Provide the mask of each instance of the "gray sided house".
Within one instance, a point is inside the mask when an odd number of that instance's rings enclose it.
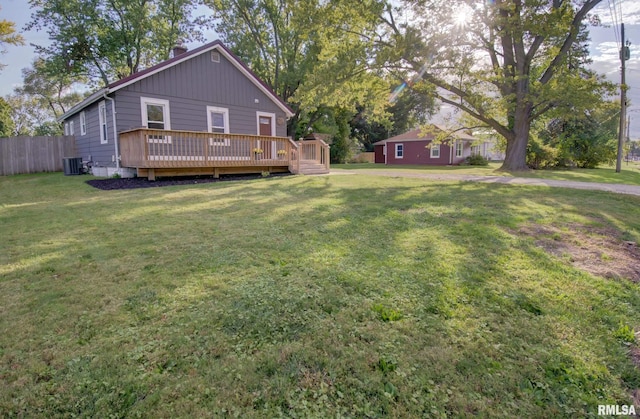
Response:
[[[113,83],[90,96],[60,117],[67,135],[75,135],[78,156],[95,168],[109,168],[122,174],[121,167],[152,178],[157,174],[161,175],[239,173],[267,170],[300,172],[300,162],[304,157],[296,144],[286,137],[287,121],[293,114],[292,110],[238,58],[218,40],[188,52],[180,48],[174,49],[174,57],[155,66]]]

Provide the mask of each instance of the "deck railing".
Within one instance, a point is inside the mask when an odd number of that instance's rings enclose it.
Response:
[[[119,133],[121,160],[122,166],[140,169],[234,168],[251,167],[255,170],[261,167],[287,167],[291,173],[300,173],[311,162],[322,165],[328,173],[329,167],[329,147],[323,140],[308,140],[295,142],[288,138],[268,136],[167,130],[159,130],[140,128]]]
[[[252,135],[165,130],[156,130],[143,128],[123,132],[119,134],[122,163],[123,167],[151,168],[225,167],[252,166],[291,166],[293,161],[297,160],[296,144],[288,138]]]
[[[303,161],[313,161],[324,166],[327,171],[329,170],[330,154],[329,147],[323,140],[303,140],[298,143],[300,158]]]

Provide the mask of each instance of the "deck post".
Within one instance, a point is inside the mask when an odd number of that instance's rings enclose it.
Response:
[[[139,140],[143,143],[144,153],[143,157],[144,161],[144,165],[148,168],[149,160],[149,147],[146,134],[144,131],[140,130],[139,132],[138,130]]]
[[[154,181],[156,180],[155,173],[155,169],[153,168],[149,168],[148,170],[148,174],[147,176],[149,181]]]
[[[218,167],[215,167],[214,170],[214,178],[218,179],[220,176],[220,171]]]
[[[209,160],[209,139],[207,138],[206,137],[202,143],[203,149],[203,153],[204,163],[207,164]]]

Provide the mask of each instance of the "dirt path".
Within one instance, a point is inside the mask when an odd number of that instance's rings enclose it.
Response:
[[[570,181],[533,178],[512,177],[498,176],[484,176],[460,174],[442,174],[395,170],[356,170],[332,169],[330,174],[361,174],[394,177],[419,178],[435,180],[468,181],[490,183],[515,184],[570,188],[575,189],[596,190],[640,196],[640,186],[633,185]]]

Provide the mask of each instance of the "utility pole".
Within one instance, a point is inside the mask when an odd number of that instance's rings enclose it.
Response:
[[[630,115],[627,115],[626,128],[626,132],[625,130],[626,136],[626,144],[628,144],[630,146]],[[629,149],[629,150],[626,155],[627,165],[629,164],[629,156],[631,148],[631,146]]]
[[[622,161],[626,120],[626,92],[627,88],[626,83],[626,67],[625,63],[628,58],[629,60],[629,47],[626,45],[625,40],[624,24],[621,24],[621,44],[622,46],[620,51],[621,67],[621,83],[620,87],[621,93],[621,103],[620,120],[618,138],[618,146],[617,157],[616,172],[620,174]]]

